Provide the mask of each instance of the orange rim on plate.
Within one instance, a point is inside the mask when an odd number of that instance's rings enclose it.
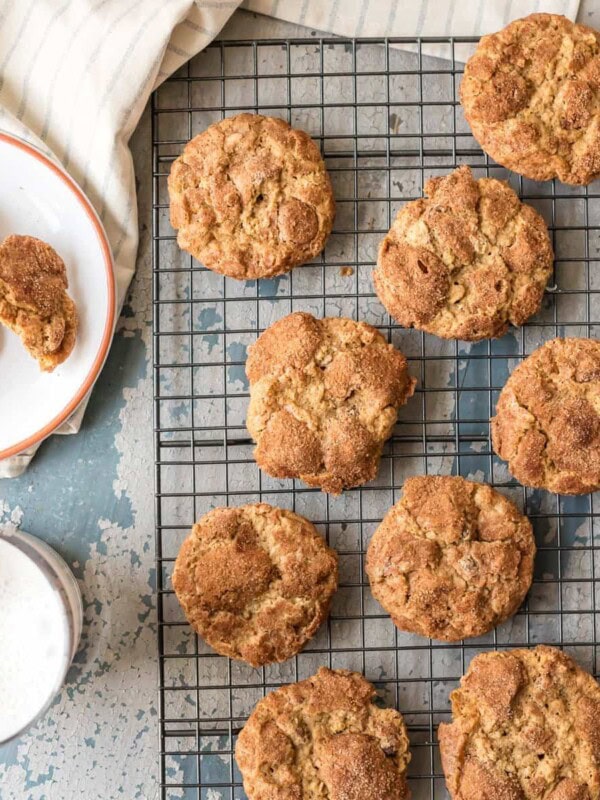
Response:
[[[112,253],[103,227],[89,200],[72,178],[35,147],[20,139],[5,133],[0,133],[0,140],[19,148],[40,161],[64,182],[80,203],[93,226],[97,236],[105,263],[108,295],[108,311],[100,347],[91,367],[83,383],[65,408],[40,430],[18,443],[4,450],[0,450],[0,460],[13,456],[41,442],[65,422],[90,391],[104,363],[112,340],[115,314],[115,285]]]

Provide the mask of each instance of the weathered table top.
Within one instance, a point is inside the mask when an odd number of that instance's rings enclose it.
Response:
[[[151,336],[150,193],[150,122],[147,110],[132,140],[138,186],[140,244],[137,271],[106,366],[91,399],[82,431],[76,436],[54,436],[43,445],[27,473],[19,479],[0,481],[0,524],[13,523],[49,542],[67,559],[79,580],[84,595],[85,623],[82,644],[63,690],[45,718],[18,742],[0,749],[0,800],[69,800],[74,799],[157,798],[157,735],[152,427],[149,423],[152,406],[152,371],[149,359]],[[307,36],[306,29],[237,11],[223,33],[224,38],[280,37]],[[600,2],[583,0],[579,20],[600,28]]]

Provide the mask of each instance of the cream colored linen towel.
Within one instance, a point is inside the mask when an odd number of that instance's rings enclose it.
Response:
[[[4,0],[0,0],[0,128],[29,140],[64,166],[88,195],[105,226],[114,255],[119,309],[134,271],[138,237],[137,211],[133,167],[128,142],[153,88],[215,38],[242,0]],[[501,0],[322,0],[245,0],[242,7],[320,30],[348,36],[477,35],[500,28],[512,19],[541,9],[575,18],[579,0],[521,0],[512,3]],[[36,448],[0,463],[0,478],[18,475],[26,468],[35,452]],[[57,433],[77,433],[85,410],[85,402]]]

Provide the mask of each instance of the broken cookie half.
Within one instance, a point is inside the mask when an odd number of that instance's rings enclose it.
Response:
[[[64,262],[52,247],[39,239],[30,236],[10,235],[0,245],[0,322],[19,335],[28,352],[37,360],[42,371],[51,372],[70,355],[75,344],[78,325],[78,316],[75,304],[67,292],[68,281]]]

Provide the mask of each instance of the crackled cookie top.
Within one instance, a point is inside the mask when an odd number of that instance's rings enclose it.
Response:
[[[453,800],[598,800],[600,796],[600,685],[567,655],[552,647],[539,646],[533,649],[482,653],[474,658],[458,689],[451,693],[453,723],[439,725],[440,748],[447,787]]]
[[[67,359],[75,345],[78,323],[78,316],[74,302],[67,293],[68,281],[64,262],[52,247],[43,241],[30,236],[10,235],[0,244],[0,322],[18,334],[30,355],[37,360],[41,369],[48,372]]]
[[[475,53],[467,63],[460,90],[461,102],[474,136],[486,152],[500,164],[534,180],[543,181],[556,177],[568,184],[589,184],[600,172],[600,34],[588,27],[573,23],[564,17],[550,14],[534,14],[515,21],[497,33],[482,37]]]
[[[318,148],[307,133],[292,128],[282,120],[255,114],[241,114],[212,125],[189,142],[173,164],[168,181],[171,223],[178,231],[178,245],[212,270],[241,280],[271,277],[286,272],[320,253],[332,228],[335,206],[331,184]]]
[[[236,759],[243,777],[244,789],[250,800],[407,800],[410,795],[405,776],[410,757],[407,733],[401,716],[396,710],[379,708],[373,702],[376,690],[360,673],[321,668],[312,678],[274,690],[258,703],[239,736],[236,747]]]
[[[508,463],[509,470],[519,482],[526,486],[542,488],[561,494],[583,494],[600,489],[600,342],[593,339],[568,338],[552,340],[536,350],[513,371],[501,392],[491,426],[493,447],[497,454]]]
[[[379,249],[377,267],[373,274],[376,291],[384,307],[401,325],[417,328],[444,338],[455,338],[472,341],[504,335],[510,324],[519,326],[539,310],[545,286],[552,269],[553,253],[545,223],[537,211],[523,203],[505,182],[489,178],[475,179],[468,166],[461,166],[449,175],[429,180],[425,186],[426,198],[408,203],[400,211]]]
[[[173,586],[190,624],[220,654],[246,661],[254,666],[283,661],[296,654],[313,635],[327,615],[332,597],[337,587],[337,553],[328,547],[313,525],[306,519],[290,511],[264,504],[252,504],[235,508],[216,508],[204,516],[193,528],[180,550],[173,573]]]
[[[489,486],[469,481],[461,477],[419,476],[405,481],[402,499],[389,510],[370,542],[367,555],[367,570],[373,595],[390,614],[394,622],[400,629],[436,639],[452,641],[484,634],[516,612],[532,582],[535,545],[531,525],[509,500]]]
[[[254,455],[259,466],[274,477],[298,478],[327,492],[338,494],[345,488],[361,485],[375,477],[384,443],[392,433],[398,410],[414,392],[415,380],[408,375],[406,359],[373,326],[343,318],[317,319],[308,313],[296,312],[280,320],[267,329],[250,348],[246,366],[251,396],[247,419],[248,430],[257,444]]]

